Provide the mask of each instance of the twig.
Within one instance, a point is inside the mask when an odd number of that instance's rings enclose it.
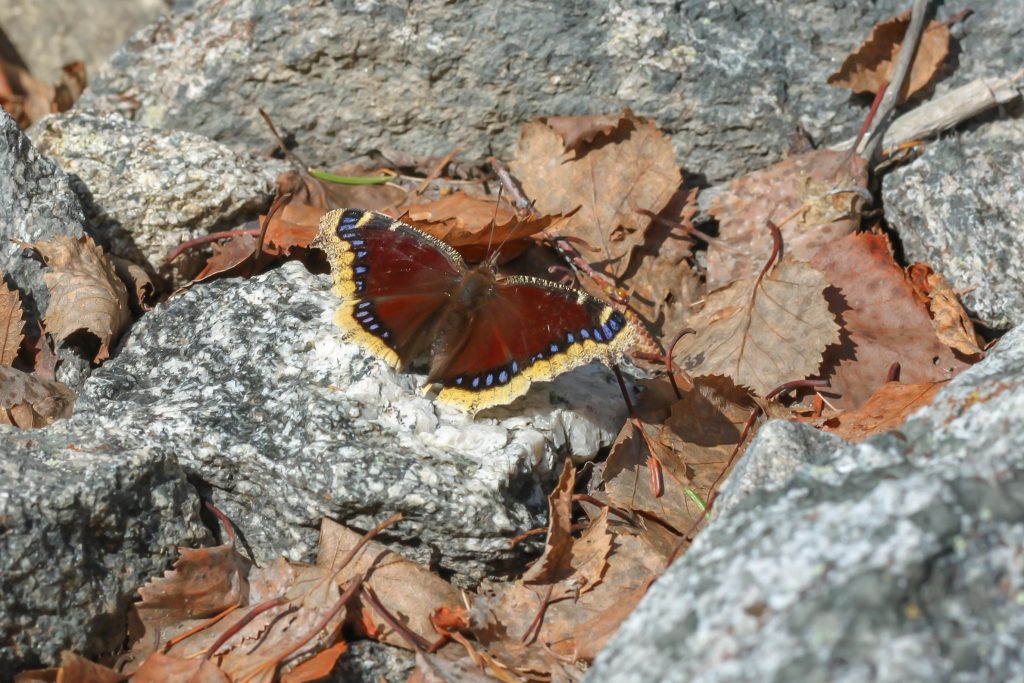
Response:
[[[914,0],[910,22],[903,39],[891,81],[879,106],[875,124],[865,144],[861,156],[872,161],[880,150],[886,126],[888,125],[895,109],[906,92],[911,67],[913,63],[929,11],[929,0]]]

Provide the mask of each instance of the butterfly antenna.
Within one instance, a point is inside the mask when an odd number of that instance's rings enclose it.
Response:
[[[491,247],[493,243],[493,238],[496,228],[496,218],[502,197],[502,185],[499,185],[498,193],[494,211],[492,216],[490,232],[488,240],[487,248],[486,252],[489,256],[491,253]],[[498,246],[498,251],[500,248],[503,244]]]

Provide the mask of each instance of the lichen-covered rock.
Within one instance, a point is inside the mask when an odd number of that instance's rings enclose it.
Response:
[[[327,276],[312,275],[296,262],[252,280],[225,280],[197,286],[159,306],[138,322],[118,356],[104,364],[86,383],[71,421],[55,427],[80,446],[103,443],[126,452],[151,451],[176,455],[200,489],[235,521],[260,560],[284,553],[295,559],[311,559],[321,516],[366,530],[392,513],[403,512],[407,518],[389,534],[406,555],[472,579],[516,556],[508,546],[509,537],[544,523],[546,488],[561,467],[563,453],[578,458],[593,457],[601,446],[611,442],[626,413],[610,371],[597,365],[534,391],[513,406],[471,417],[440,405],[417,391],[417,376],[398,374],[342,339],[331,319],[337,304]]]
[[[4,681],[16,669],[58,662],[61,649],[71,649],[84,656],[97,657],[118,651],[125,639],[127,610],[142,583],[169,567],[179,545],[197,546],[210,539],[208,531],[199,522],[198,500],[181,467],[169,455],[145,450],[126,452],[97,443],[82,445],[58,430],[19,431],[6,426],[0,427],[0,662],[0,676]]]
[[[883,191],[887,220],[897,231],[908,261],[924,261],[945,276],[955,288],[963,291],[962,300],[969,310],[991,327],[1002,329],[1024,322],[1024,181],[1024,119],[1003,119],[985,123],[961,135],[930,142],[922,157],[886,176]]]
[[[256,216],[270,202],[276,177],[285,164],[254,159],[251,155],[237,153],[198,134],[181,131],[162,131],[131,123],[118,116],[100,116],[74,111],[45,118],[31,131],[37,148],[54,159],[72,178],[74,188],[82,200],[91,232],[114,253],[158,271],[169,252],[181,243],[220,228],[233,227]],[[197,263],[183,277],[195,276]]]
[[[1010,332],[986,360],[965,372],[898,431],[854,446],[819,437],[806,426],[771,421],[760,432],[725,489],[719,516],[654,586],[598,659],[586,678],[588,682],[813,681],[878,681],[939,680],[976,682],[1024,678],[1024,469],[1024,326]],[[781,475],[765,465],[765,459],[776,461],[788,442],[787,463]]]
[[[820,141],[835,141],[854,134],[868,104],[850,106],[848,92],[827,85],[826,77],[874,23],[905,9],[897,0],[708,3],[637,2],[633,0],[578,0],[556,3],[480,1],[453,6],[441,0],[408,4],[311,2],[288,6],[271,0],[205,0],[159,21],[134,36],[102,70],[77,106],[125,113],[143,125],[196,131],[241,150],[261,149],[270,141],[254,107],[265,106],[279,125],[295,131],[302,155],[311,163],[332,164],[375,148],[395,148],[418,154],[445,154],[457,146],[471,160],[493,153],[507,157],[515,145],[521,121],[535,116],[615,112],[627,106],[656,120],[673,138],[682,164],[717,182],[780,160],[799,125]]]

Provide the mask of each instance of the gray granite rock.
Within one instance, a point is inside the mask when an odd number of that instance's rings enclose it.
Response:
[[[160,267],[168,253],[180,243],[217,229],[234,226],[254,217],[270,203],[276,177],[286,166],[281,162],[266,162],[231,150],[200,135],[181,131],[161,131],[137,125],[115,116],[101,117],[75,111],[46,118],[30,131],[37,148],[55,160],[68,173],[84,207],[90,231],[114,253],[170,276],[168,269]],[[197,262],[182,276],[186,279],[197,274]]]
[[[771,421],[761,430],[727,486],[718,516],[688,551],[654,586],[600,656],[586,678],[587,682],[678,681],[1004,681],[1024,679],[1024,459],[1024,327],[1010,332],[986,360],[962,374],[940,393],[935,405],[920,412],[898,431],[855,445],[841,445],[813,434],[811,428]],[[776,461],[788,442],[786,473],[779,477],[765,462]]]
[[[328,683],[404,683],[409,679],[415,666],[414,656],[411,652],[370,640],[360,640],[350,644],[349,648],[342,657],[328,679]]]
[[[1005,118],[987,122],[963,133],[929,143],[922,157],[886,176],[882,189],[887,219],[897,231],[908,261],[924,261],[945,276],[955,288],[967,291],[960,297],[969,310],[989,326],[1002,329],[1024,322],[1024,181],[1024,119]]]
[[[67,174],[51,160],[40,154],[7,113],[0,110],[0,271],[11,284],[20,290],[29,316],[34,318],[45,310],[49,297],[42,279],[43,268],[38,259],[15,242],[32,242],[47,239],[57,235],[83,236],[85,220],[81,204],[73,191]]]
[[[905,8],[899,0],[800,1],[781,3],[747,0],[725,3],[612,0],[547,3],[477,0],[454,7],[448,2],[313,2],[293,6],[272,0],[204,0],[137,33],[102,70],[78,106],[125,113],[143,125],[194,131],[244,150],[262,149],[271,141],[255,107],[266,107],[279,125],[295,130],[301,153],[312,163],[333,164],[374,148],[391,147],[418,154],[444,154],[458,146],[469,159],[511,154],[521,121],[540,115],[606,113],[626,107],[653,118],[672,135],[682,164],[718,182],[779,160],[799,124],[820,141],[837,141],[855,133],[868,105],[827,84],[826,77],[879,21]],[[1008,13],[994,18],[996,38]]]
[[[44,240],[60,235],[82,236],[86,233],[83,209],[66,173],[50,159],[39,153],[6,112],[0,110],[0,275],[8,285],[18,290],[22,301],[27,333],[38,334],[38,321],[44,316],[50,295],[43,280],[44,267],[38,256],[21,244]],[[62,361],[57,378],[73,387],[78,387],[90,371],[89,357],[70,345],[62,345],[56,350]]]
[[[342,340],[331,319],[338,300],[329,292],[329,277],[309,274],[301,264],[291,263],[254,280],[225,280],[199,286],[159,306],[135,324],[124,347],[87,380],[70,421],[49,428],[83,448],[175,454],[201,491],[236,522],[258,559],[267,560],[283,552],[293,559],[312,559],[320,517],[327,516],[365,530],[397,510],[407,517],[389,536],[408,557],[434,564],[471,581],[519,555],[508,547],[509,537],[545,523],[546,491],[561,468],[562,453],[584,460],[611,442],[625,415],[614,378],[608,370],[596,365],[532,392],[514,405],[470,417],[420,394],[417,376],[398,374]]]
[[[196,546],[209,539],[209,533],[199,522],[198,500],[182,469],[169,455],[141,449],[130,453],[96,444],[82,446],[56,430],[19,431],[0,426],[0,680],[7,680],[16,669],[58,662],[61,649],[71,648],[83,656],[98,657],[118,651],[125,639],[127,609],[144,581],[168,568],[178,545]]]

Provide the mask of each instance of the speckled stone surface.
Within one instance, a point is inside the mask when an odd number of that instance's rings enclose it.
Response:
[[[361,640],[352,643],[326,681],[331,683],[404,683],[409,680],[415,666],[414,655],[409,651],[368,640]]]
[[[181,243],[214,230],[234,227],[248,219],[254,219],[271,201],[276,176],[287,167],[281,162],[260,160],[234,151],[201,135],[180,131],[161,131],[128,122],[118,116],[97,116],[75,111],[48,117],[34,127],[31,134],[38,149],[53,158],[72,177],[73,187],[82,200],[90,230],[112,252],[139,263],[148,263],[154,271],[159,269],[168,253]],[[185,277],[194,276],[199,264],[195,263]]]
[[[1024,327],[1011,331],[986,360],[962,374],[940,393],[935,405],[920,412],[898,431],[858,445],[839,445],[811,434],[810,427],[771,422],[763,428],[728,483],[719,516],[655,585],[602,653],[585,679],[589,683],[791,681],[941,681],[974,682],[1024,680],[1024,377]],[[788,441],[790,463],[780,475],[764,465],[776,459]]]
[[[42,279],[43,268],[38,259],[14,241],[29,243],[62,234],[80,236],[84,234],[85,217],[80,202],[72,189],[70,180],[57,164],[39,152],[7,113],[0,109],[0,270],[21,292],[28,316],[34,319],[45,310],[49,297]]]
[[[715,183],[780,160],[799,124],[821,142],[835,142],[854,134],[869,105],[826,83],[826,78],[877,22],[906,8],[899,0],[849,0],[839,3],[804,0],[783,3],[748,0],[730,2],[605,0],[547,3],[480,0],[459,4],[458,11],[442,0],[406,4],[374,1],[287,4],[273,0],[200,0],[188,10],[160,20],[131,39],[99,73],[78,107],[122,111],[144,125],[196,131],[241,150],[261,149],[269,139],[253,107],[264,106],[279,125],[295,130],[300,152],[310,163],[332,164],[373,148],[390,147],[412,153],[444,155],[457,146],[469,160],[494,153],[507,158],[517,141],[519,123],[534,116],[617,112],[626,106],[653,118],[673,137],[681,163]],[[987,39],[997,41],[1009,11],[998,8],[995,18],[977,11],[994,25]]]
[[[967,132],[928,143],[924,156],[886,176],[883,187],[886,216],[899,235],[908,261],[924,261],[945,276],[956,289],[966,290],[961,298],[967,308],[989,326],[1002,329],[1024,322],[1024,152],[1024,119],[1005,118],[986,122]]]
[[[546,491],[559,471],[565,451],[577,458],[593,457],[601,445],[610,443],[624,419],[623,404],[611,372],[599,366],[534,391],[521,402],[471,418],[419,394],[417,376],[398,374],[341,339],[331,320],[338,301],[329,290],[329,277],[311,274],[296,262],[252,280],[225,280],[199,286],[157,307],[138,322],[117,357],[104,364],[86,383],[71,421],[52,427],[80,444],[107,443],[126,452],[149,451],[176,455],[201,491],[236,522],[259,560],[283,553],[296,560],[313,558],[319,517],[327,516],[364,530],[399,510],[407,517],[390,535],[407,555],[472,580],[514,556],[507,543],[511,536],[545,523]]]
[[[77,443],[62,431],[24,431],[0,425],[0,680],[7,680],[16,669],[58,662],[61,649],[71,648],[81,655],[96,657],[118,651],[125,639],[126,612],[140,584],[169,567],[179,545],[195,546],[209,540],[209,532],[199,523],[198,500],[181,467],[168,454],[139,449],[133,452]]]

